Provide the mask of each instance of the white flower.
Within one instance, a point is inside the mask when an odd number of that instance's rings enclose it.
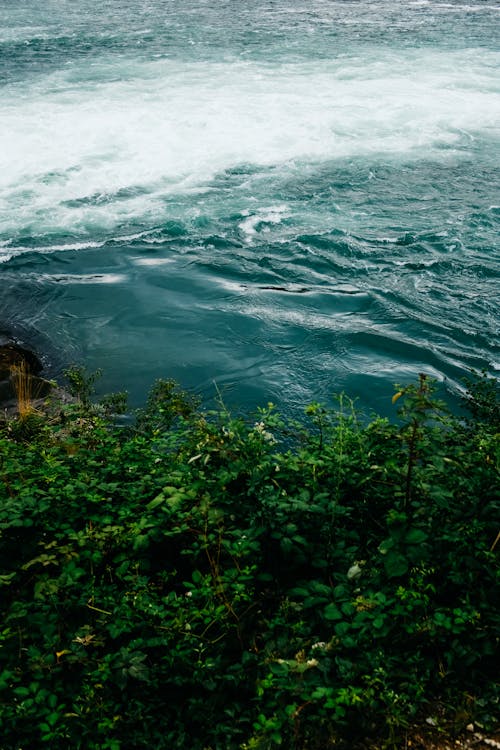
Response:
[[[350,567],[347,573],[347,577],[349,580],[353,580],[357,578],[361,575],[362,571],[362,568],[358,562],[355,563],[355,564]]]
[[[261,421],[254,424],[254,432],[260,434],[264,440],[268,442],[273,444],[277,442],[273,434],[265,429],[266,426],[264,422]]]
[[[314,643],[311,647],[312,650],[319,649],[326,649],[327,647],[327,646],[326,642],[316,642],[318,643]]]

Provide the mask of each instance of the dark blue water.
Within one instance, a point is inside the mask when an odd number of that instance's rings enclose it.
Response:
[[[469,369],[498,369],[498,265],[500,127],[499,6],[484,0],[466,2],[326,2],[219,2],[150,0],[66,1],[4,0],[0,8],[0,325],[43,353],[49,375],[74,362],[105,369],[101,390],[128,388],[133,403],[140,403],[155,377],[172,377],[208,396],[221,387],[227,401],[249,407],[272,400],[292,412],[312,399],[328,400],[333,392],[347,390],[363,407],[389,413],[393,382],[409,382],[422,370],[443,381],[452,401]]]

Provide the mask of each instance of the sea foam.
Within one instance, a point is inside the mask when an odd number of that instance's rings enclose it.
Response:
[[[381,50],[369,49],[347,52],[333,51],[329,60],[281,64],[234,60],[226,62],[184,63],[173,60],[102,59],[4,86],[0,103],[0,237],[67,231],[79,234],[99,229],[106,232],[135,219],[152,223],[166,214],[165,201],[173,195],[202,188],[219,173],[244,163],[263,168],[277,165],[285,171],[291,163],[334,160],[341,158],[445,158],[450,154],[467,157],[474,138],[497,133],[500,120],[500,94],[495,72],[496,54],[490,51]]]

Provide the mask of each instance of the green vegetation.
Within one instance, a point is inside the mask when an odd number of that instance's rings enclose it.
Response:
[[[462,726],[472,719],[488,726],[498,710],[497,667],[499,620],[496,556],[499,547],[498,402],[496,382],[483,378],[469,389],[470,418],[453,418],[433,396],[433,384],[423,375],[417,384],[400,388],[393,399],[400,418],[396,424],[380,418],[362,424],[346,396],[339,397],[336,411],[312,404],[301,424],[287,422],[269,405],[250,422],[232,416],[223,406],[216,412],[205,412],[171,381],[160,381],[133,425],[119,426],[111,415],[123,399],[115,398],[96,406],[91,403],[92,382],[79,370],[69,380],[83,399],[47,416],[30,411],[0,427],[0,750],[28,748],[239,750],[352,748],[366,736],[395,748],[418,716]]]

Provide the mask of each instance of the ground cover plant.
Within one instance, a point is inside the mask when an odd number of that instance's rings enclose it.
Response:
[[[69,382],[81,400],[45,415],[28,410],[0,427],[0,750],[37,747],[116,750],[146,747],[220,750],[352,748],[370,738],[387,747],[401,747],[406,730],[419,715],[454,722],[458,728],[473,720],[488,727],[498,714],[497,666],[499,629],[497,552],[499,547],[498,399],[496,382],[483,377],[468,388],[468,416],[452,417],[435,397],[433,383],[422,374],[416,384],[398,388],[392,400],[399,419],[360,421],[350,400],[341,395],[335,409],[310,404],[301,423],[283,420],[270,404],[251,419],[232,416],[224,407],[207,412],[171,381],[157,382],[144,409],[132,423],[117,423],[118,396],[96,406],[91,399],[91,380],[74,370]]]

